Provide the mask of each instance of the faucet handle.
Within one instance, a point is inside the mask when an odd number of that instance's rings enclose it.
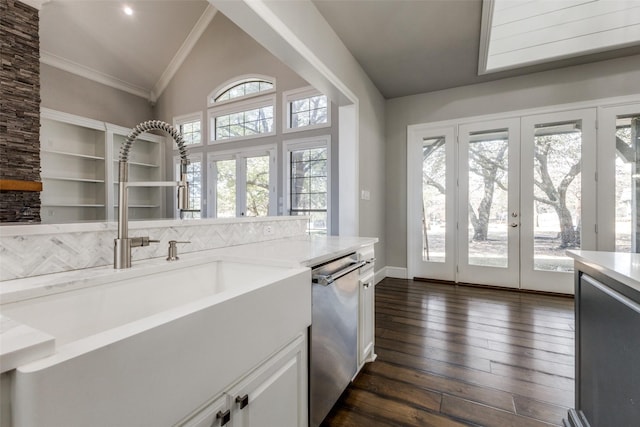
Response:
[[[149,237],[145,236],[141,236],[143,237],[136,237],[130,238],[131,242],[131,247],[140,247],[149,246],[150,243],[158,243],[161,241],[159,240],[149,239]]]
[[[178,243],[192,243],[189,241],[181,241],[171,240],[167,243],[169,244],[168,251],[167,261],[174,261],[179,259],[178,255],[177,246]]]

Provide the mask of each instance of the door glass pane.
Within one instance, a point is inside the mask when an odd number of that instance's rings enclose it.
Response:
[[[267,216],[269,209],[269,174],[270,156],[266,156],[252,157],[246,158],[246,216]]]
[[[565,255],[565,250],[580,248],[581,217],[581,150],[582,142],[581,121],[573,122],[541,124],[535,126],[534,153],[534,243],[534,270],[573,272],[573,260]]]
[[[616,143],[615,222],[615,233],[616,237],[615,250],[619,252],[640,252],[640,248],[638,244],[640,219],[638,215],[637,202],[640,190],[639,158],[637,154],[640,135],[640,114],[631,116],[626,116],[617,117],[616,124]]]
[[[469,160],[468,205],[469,216],[468,239],[469,237],[468,261],[470,265],[475,265],[504,268],[508,268],[508,146],[509,138],[507,128],[489,131],[475,132],[470,133],[468,154]]]
[[[236,159],[232,160],[221,160],[216,162],[216,217],[219,218],[236,216]]]
[[[423,153],[422,175],[422,260],[430,262],[445,262],[446,214],[446,169],[445,136],[429,138],[424,140],[422,149]]]

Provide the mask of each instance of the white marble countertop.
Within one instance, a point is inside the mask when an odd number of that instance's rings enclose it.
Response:
[[[351,253],[361,248],[378,242],[377,238],[350,237],[336,236],[299,236],[295,237],[244,245],[236,246],[212,250],[212,252],[219,252],[229,256],[244,256],[250,259],[269,261],[286,260],[299,266],[311,267],[331,260],[337,257]]]
[[[159,258],[134,262],[132,269],[122,270],[115,270],[110,266],[93,268],[5,281],[0,285],[0,318],[2,325],[0,332],[0,368],[3,372],[14,368],[20,364],[51,354],[56,350],[53,337],[21,324],[1,315],[3,305],[28,299],[100,285],[164,270],[176,268],[183,268],[189,264],[205,262],[206,259],[224,259],[232,261],[255,262],[294,267],[316,265],[340,256],[348,254],[377,242],[378,238],[343,237],[337,236],[300,236],[288,238],[184,254],[179,261],[171,263]]]
[[[601,272],[639,292],[640,292],[640,254],[633,253],[611,252],[576,250],[569,250],[566,254],[575,260],[587,265]]]
[[[49,355],[53,353],[55,349],[54,337],[25,325],[19,323],[0,314],[0,339],[1,343],[0,354],[0,373],[14,369],[20,365]]]

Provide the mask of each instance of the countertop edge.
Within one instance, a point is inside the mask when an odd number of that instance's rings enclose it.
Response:
[[[55,352],[55,338],[45,333],[20,323],[0,314],[0,321],[1,325],[0,342],[3,342],[0,346],[0,374],[16,368],[21,365],[50,355]]]
[[[596,251],[574,250],[570,250],[565,253],[576,261],[590,266],[640,293],[640,254],[630,253]]]

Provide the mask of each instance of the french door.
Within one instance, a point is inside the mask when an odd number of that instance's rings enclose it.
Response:
[[[520,172],[520,119],[497,120],[459,126],[459,153],[458,252],[457,281],[517,288],[519,284],[520,200],[519,176]]]
[[[456,180],[455,159],[455,131],[454,127],[436,128],[418,128],[409,129],[407,165],[409,198],[408,199],[408,269],[412,276],[444,280],[455,280],[456,252],[455,238],[456,232],[455,209]]]
[[[521,264],[520,287],[525,289],[573,294],[573,260],[566,255],[566,251],[572,249],[596,249],[596,156],[595,131],[596,109],[584,109],[523,117],[521,123],[523,148],[521,152],[522,159],[521,188]]]
[[[598,108],[598,170],[600,178],[598,182],[599,199],[598,208],[598,250],[608,251],[640,253],[640,212],[638,207],[640,196],[640,103]]]
[[[276,215],[276,186],[275,147],[267,149],[261,149],[241,152],[225,153],[210,153],[208,157],[208,197],[210,201],[208,216],[216,218],[250,216],[259,216]]]
[[[461,124],[447,128],[414,128],[410,130],[408,144],[408,181],[409,197],[408,268],[410,276],[441,279],[462,282],[565,293],[573,293],[573,261],[565,255],[566,249],[595,248],[595,108]]]

